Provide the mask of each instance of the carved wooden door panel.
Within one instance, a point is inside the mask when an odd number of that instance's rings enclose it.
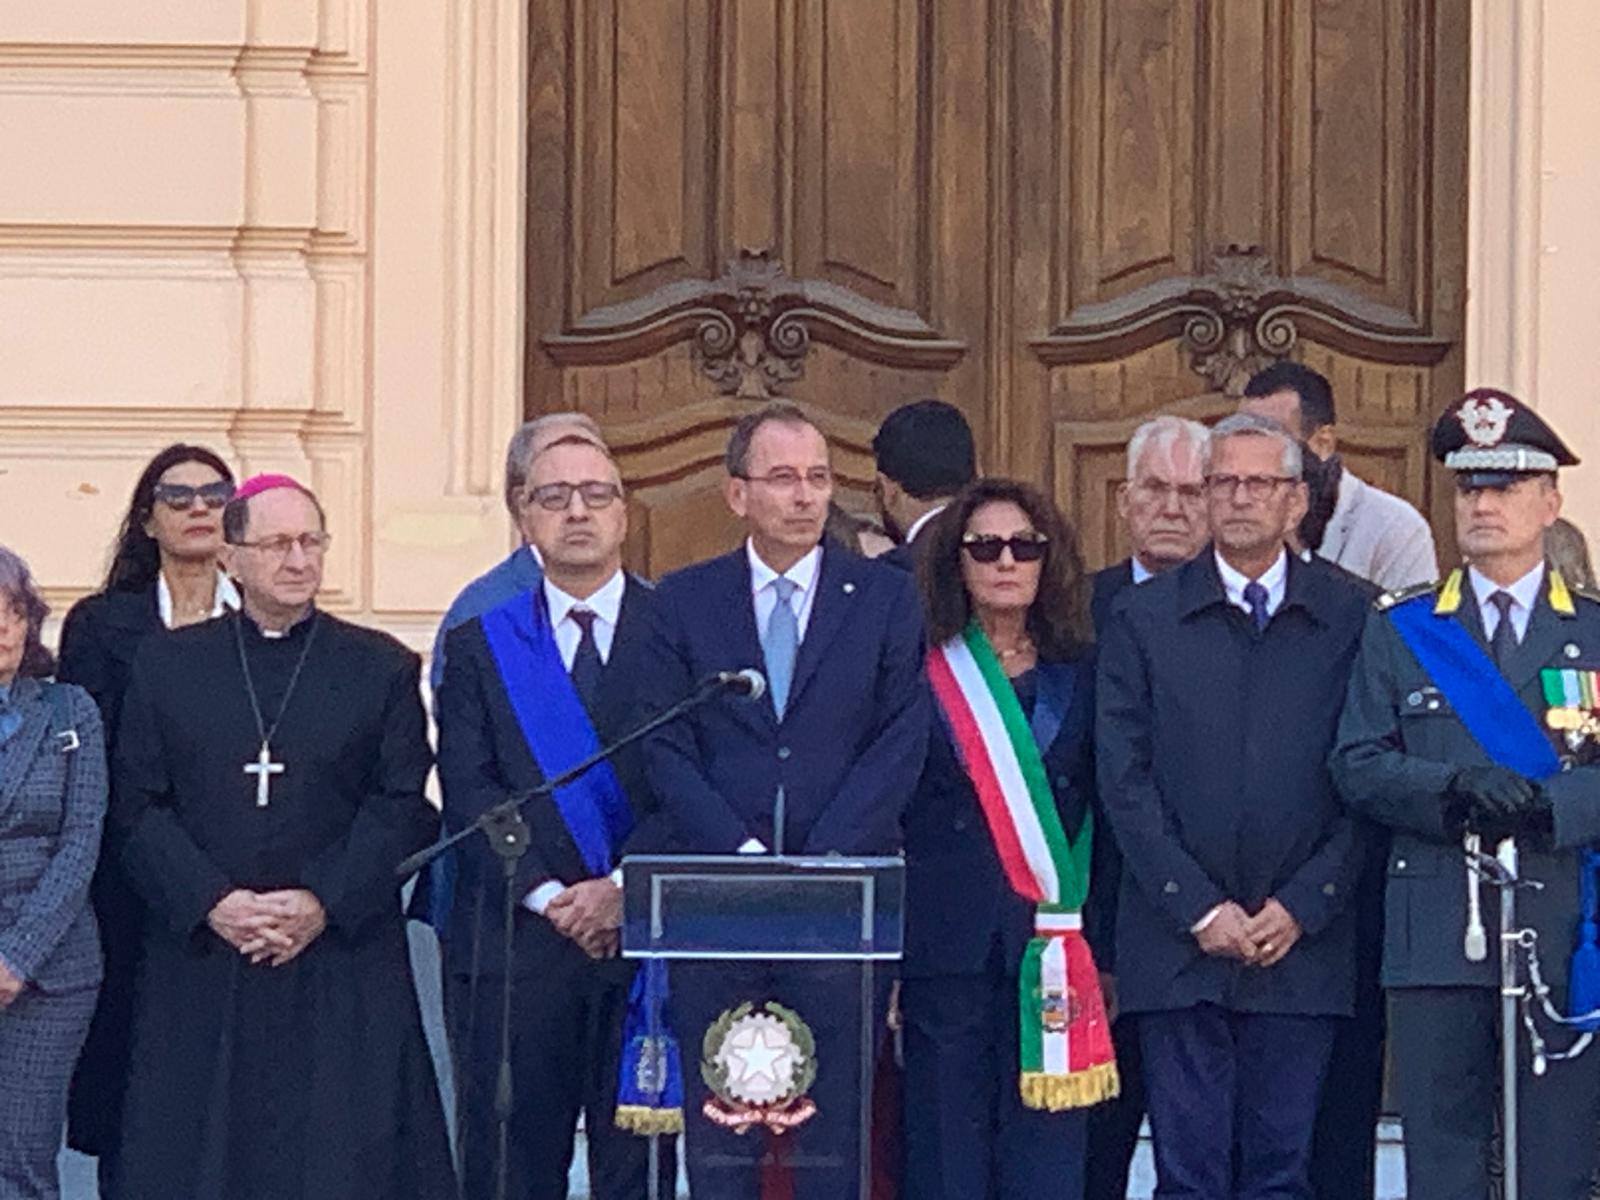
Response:
[[[1311,363],[1333,379],[1350,466],[1441,515],[1422,437],[1432,413],[1460,388],[1468,0],[531,0],[530,31],[527,398],[530,412],[577,407],[598,417],[617,449],[632,490],[631,566],[654,573],[728,547],[735,535],[718,496],[720,451],[731,423],[764,395],[787,394],[812,408],[833,438],[847,505],[867,508],[871,434],[881,416],[903,400],[935,393],[963,407],[978,431],[984,467],[1045,481],[1080,527],[1093,564],[1120,554],[1111,502],[1128,433],[1147,416],[1174,410],[1209,419],[1230,410],[1248,372],[1285,353]]]
[[[1050,461],[1058,497],[1082,522],[1088,556],[1103,563],[1123,553],[1111,502],[1130,429],[1157,411],[1176,411],[1208,420],[1232,410],[1247,376],[1276,357],[1290,355],[1322,371],[1333,382],[1348,466],[1442,516],[1449,506],[1433,503],[1424,436],[1432,414],[1461,389],[1460,340],[1464,279],[1467,6],[1464,0],[1233,0],[1103,0],[1065,4],[1038,0],[1014,30],[1017,89],[1049,99],[1050,127],[1019,126],[1016,151],[1027,175],[1041,162],[1057,165],[1037,205],[1016,207],[1021,264],[1013,291],[1019,324],[1043,330],[1026,348],[1045,375],[1033,404],[1049,433]]]
[[[533,0],[531,11],[528,233],[528,403],[531,412],[577,407],[599,419],[617,451],[632,493],[630,566],[653,574],[727,548],[736,535],[719,496],[721,454],[731,423],[765,396],[783,394],[810,406],[831,436],[846,506],[870,509],[871,436],[882,416],[903,400],[936,393],[962,405],[981,426],[987,316],[984,131],[985,6],[959,0]]]

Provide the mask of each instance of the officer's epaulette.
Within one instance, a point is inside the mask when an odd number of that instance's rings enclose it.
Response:
[[[1403,602],[1425,595],[1431,594],[1440,586],[1439,581],[1429,583],[1419,584],[1382,593],[1374,600],[1374,607],[1379,611],[1385,611]]]

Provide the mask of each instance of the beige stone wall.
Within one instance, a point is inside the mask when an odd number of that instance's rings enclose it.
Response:
[[[422,643],[458,584],[506,552],[510,532],[499,497],[499,450],[520,416],[522,5],[514,0],[6,0],[0,7],[0,405],[0,538],[30,559],[58,609],[94,586],[135,475],[151,453],[173,439],[197,440],[221,450],[243,472],[285,469],[311,481],[326,500],[335,537],[325,601]]]
[[[1568,513],[1600,547],[1600,137],[1595,136],[1600,104],[1600,8],[1590,0],[1474,0],[1467,362],[1467,383],[1505,387],[1538,406],[1585,462],[1564,477]]]

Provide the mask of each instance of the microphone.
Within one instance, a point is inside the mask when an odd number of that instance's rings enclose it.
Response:
[[[752,668],[746,668],[741,670],[720,672],[714,677],[717,685],[738,693],[753,701],[758,700],[765,695],[767,688],[765,677],[758,671]]]

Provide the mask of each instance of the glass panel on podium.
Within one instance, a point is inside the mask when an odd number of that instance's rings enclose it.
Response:
[[[905,864],[897,857],[883,858],[724,856],[636,856],[625,859],[622,952],[627,957],[670,963],[669,1019],[682,1056],[691,1187],[694,1196],[745,1198],[760,1195],[762,1174],[788,1173],[796,1200],[817,1196],[868,1199],[870,1194],[872,1086],[892,973],[884,967],[902,957]]]

